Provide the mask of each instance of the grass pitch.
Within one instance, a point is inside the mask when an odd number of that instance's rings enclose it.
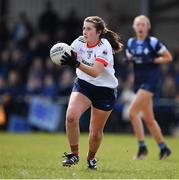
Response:
[[[61,157],[65,151],[70,152],[65,134],[41,134],[36,133],[30,134],[14,134],[0,133],[0,179],[9,178],[28,178],[32,179],[35,178],[48,179],[52,178],[65,179],[78,179],[82,178],[95,179],[116,179],[121,178],[123,179],[128,178],[137,179],[141,178],[156,179],[179,179],[179,138],[175,137],[166,137],[166,141],[172,150],[172,155],[167,160],[163,161],[158,160],[158,156],[159,150],[152,137],[146,137],[149,153],[146,159],[137,161],[131,160],[137,149],[135,137],[133,135],[109,134],[105,133],[102,144],[97,155],[98,161],[98,171],[91,171],[86,168],[86,158],[88,143],[88,138],[87,134],[81,134],[80,141],[80,163],[70,168],[66,167],[62,167],[61,162],[62,158]]]

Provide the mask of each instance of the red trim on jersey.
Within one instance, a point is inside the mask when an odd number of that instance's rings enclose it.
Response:
[[[92,48],[98,45],[100,41],[100,39],[96,44],[93,45],[89,45],[87,42],[87,48]]]
[[[109,64],[106,60],[98,57],[97,56],[96,61],[103,63],[101,64],[104,64],[105,67]]]

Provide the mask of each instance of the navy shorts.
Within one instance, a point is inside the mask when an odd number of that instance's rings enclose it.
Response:
[[[160,69],[158,64],[154,64],[150,63],[152,64],[146,64],[134,65],[135,82],[134,86],[135,90],[135,92],[139,90],[139,89],[143,89],[152,93],[158,96],[159,92],[159,88],[160,84],[159,80],[160,74]]]
[[[154,94],[157,94],[157,89],[155,85],[153,84],[148,83],[144,82],[145,83],[137,84],[135,86],[135,91],[136,93],[139,89],[143,89],[150,92]]]
[[[102,87],[93,85],[85,81],[78,78],[75,81],[72,92],[79,92],[86,96],[87,97],[91,100],[93,106],[98,109],[106,111],[108,111],[112,110],[117,97],[117,89],[113,89],[106,87]]]
[[[158,94],[159,88],[159,84],[158,77],[143,77],[145,76],[139,78],[135,78],[135,83],[134,88],[136,93],[139,89],[143,89],[152,93],[156,95]]]

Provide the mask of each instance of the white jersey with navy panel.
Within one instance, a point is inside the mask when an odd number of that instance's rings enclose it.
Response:
[[[89,66],[92,66],[96,60],[104,64],[104,69],[100,74],[99,76],[95,78],[85,73],[79,69],[78,68],[76,69],[77,77],[90,83],[96,86],[107,87],[112,88],[116,88],[118,84],[118,81],[114,75],[115,71],[113,67],[114,61],[113,55],[113,51],[111,46],[107,39],[103,38],[101,39],[97,45],[90,47],[87,44],[82,35],[72,42],[74,43],[71,44],[72,50],[76,53],[77,53],[77,60]]]
[[[153,59],[162,54],[166,49],[165,45],[159,41],[156,37],[149,36],[142,41],[135,38],[130,38],[127,43],[126,54],[128,56],[132,55],[134,60],[134,63],[139,64],[152,63]]]

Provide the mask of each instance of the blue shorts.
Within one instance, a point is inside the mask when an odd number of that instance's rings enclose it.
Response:
[[[79,92],[86,96],[87,97],[91,100],[93,106],[98,109],[106,111],[108,111],[112,110],[115,102],[117,98],[117,89],[113,89],[106,87],[102,87],[93,85],[85,81],[78,78],[75,81],[72,92]]]
[[[135,85],[135,91],[136,93],[139,89],[143,89],[150,92],[154,94],[157,94],[157,89],[155,85],[153,84],[147,83],[146,82],[139,84]]]
[[[158,64],[143,64],[139,65],[136,65],[134,69],[135,77],[135,82],[134,89],[135,87],[135,92],[139,90],[139,89],[143,89],[152,93],[156,95],[158,95],[159,91],[159,85],[160,69]]]
[[[136,93],[139,89],[143,89],[152,93],[156,95],[158,94],[159,88],[159,83],[158,78],[154,77],[139,77],[141,78],[136,78],[135,81],[134,88]]]

